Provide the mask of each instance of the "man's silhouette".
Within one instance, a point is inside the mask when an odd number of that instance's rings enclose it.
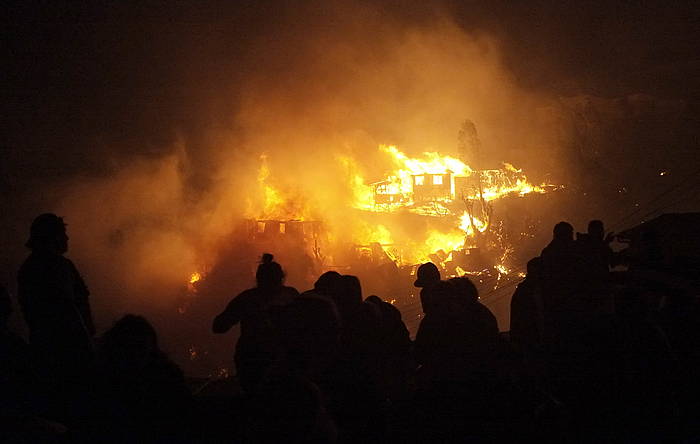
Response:
[[[110,430],[112,442],[147,441],[168,442],[177,437],[181,438],[186,429],[185,424],[189,411],[191,398],[182,371],[159,347],[157,334],[151,323],[141,316],[129,314],[117,321],[100,339],[96,359],[96,372],[94,384],[94,406],[91,412],[96,430],[95,440],[99,440],[103,429]]]
[[[46,378],[60,384],[80,381],[92,357],[92,338],[95,332],[90,307],[88,289],[73,263],[63,256],[68,250],[68,237],[63,219],[53,214],[47,213],[37,217],[31,225],[30,237],[26,245],[32,252],[20,268],[18,275],[18,297],[24,316],[29,328],[30,345],[38,359],[39,369]]]
[[[603,222],[599,220],[591,220],[588,225],[588,232],[584,234],[579,233],[576,241],[578,254],[581,262],[582,282],[582,287],[590,296],[599,297],[606,295],[609,292],[607,287],[610,267],[613,263],[614,254],[609,245],[613,238],[612,232],[606,236],[604,228]]]
[[[66,428],[61,424],[47,420],[38,416],[42,410],[37,382],[28,347],[22,338],[10,330],[8,326],[9,318],[12,312],[12,306],[9,295],[4,287],[0,284],[0,357],[0,394],[0,430],[2,430],[4,442],[55,442],[60,440],[59,436],[66,432]]]
[[[511,299],[510,336],[512,341],[521,348],[530,348],[538,345],[541,340],[543,325],[543,311],[542,304],[541,283],[542,261],[539,256],[530,260],[527,264],[527,274],[525,279],[517,287]]]
[[[417,276],[414,286],[421,289],[420,294],[420,298],[423,311],[426,314],[430,312],[436,302],[431,297],[433,292],[433,288],[440,282],[441,278],[439,270],[437,266],[430,261],[419,266],[416,274]]]
[[[542,261],[542,281],[544,308],[548,316],[559,313],[572,303],[574,294],[578,293],[580,276],[579,258],[573,236],[574,230],[571,224],[564,222],[560,222],[553,228],[553,239],[542,251],[541,255]]]

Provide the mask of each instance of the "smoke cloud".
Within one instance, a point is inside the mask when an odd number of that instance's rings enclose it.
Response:
[[[362,222],[349,213],[353,198],[348,168],[340,158],[354,159],[356,171],[369,180],[380,180],[390,167],[378,144],[396,144],[411,155],[431,150],[456,156],[457,132],[466,117],[475,123],[484,147],[483,158],[494,168],[507,160],[538,174],[556,171],[558,138],[550,98],[521,89],[504,64],[498,40],[483,32],[463,30],[448,14],[437,11],[417,22],[390,20],[375,7],[361,4],[314,7],[283,15],[273,31],[255,37],[242,55],[237,48],[218,47],[216,61],[237,73],[229,82],[225,77],[213,84],[184,83],[187,88],[216,88],[223,97],[236,98],[226,106],[220,103],[203,106],[212,115],[192,117],[201,126],[193,132],[190,121],[163,144],[147,155],[130,145],[145,140],[118,142],[109,149],[140,152],[119,160],[109,173],[95,177],[71,176],[62,190],[56,209],[71,225],[72,255],[89,275],[99,301],[109,292],[112,305],[170,304],[192,272],[216,261],[218,251],[240,219],[247,217],[292,217],[301,209],[308,218],[325,221],[332,233],[349,238],[363,230]],[[259,180],[263,154],[270,173],[266,180],[289,202],[290,214],[265,214],[265,196]]]
[[[652,132],[661,144],[686,123],[694,101],[666,88],[663,99],[633,93],[655,86],[636,70],[629,85],[619,86],[630,61],[621,50],[613,74],[602,68],[611,57],[599,55],[604,41],[581,50],[591,30],[572,13],[536,6],[531,16],[507,3],[461,6],[446,2],[408,6],[402,2],[252,2],[228,8],[215,4],[166,8],[122,6],[107,10],[74,11],[56,7],[31,12],[18,5],[11,14],[32,17],[13,25],[15,62],[6,74],[18,92],[6,95],[9,119],[3,147],[7,147],[0,185],[14,199],[5,221],[3,279],[9,283],[24,253],[21,244],[31,218],[42,211],[56,211],[68,221],[72,257],[86,276],[104,327],[118,312],[173,305],[192,272],[213,264],[231,245],[231,235],[241,218],[286,216],[266,213],[260,168],[264,161],[269,171],[265,180],[288,202],[288,215],[302,213],[309,219],[323,220],[335,235],[364,232],[363,221],[351,212],[353,171],[367,180],[381,179],[389,166],[377,146],[391,143],[414,157],[427,150],[457,156],[457,133],[465,118],[475,123],[482,144],[484,167],[498,167],[504,160],[524,169],[533,181],[545,180],[578,190],[592,186],[586,179],[618,146],[633,146],[638,139],[621,135],[612,143],[609,137],[626,124],[633,111],[657,123]],[[632,179],[607,167],[602,187],[614,194]],[[637,42],[618,27],[613,35],[643,58],[644,41]],[[693,134],[686,132],[672,142],[686,150]],[[578,198],[560,208],[563,215],[578,205]],[[675,59],[666,57],[665,80]],[[563,23],[544,19],[558,12]],[[600,121],[580,119],[595,114]],[[626,159],[622,149],[615,161]]]

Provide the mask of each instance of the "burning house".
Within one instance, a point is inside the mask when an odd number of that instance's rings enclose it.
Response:
[[[282,185],[277,182],[266,155],[261,156],[256,185],[259,189],[258,199],[251,200],[250,209],[243,224],[245,236],[253,253],[275,252],[292,267],[299,263],[310,264],[292,274],[306,277],[324,270],[335,269],[359,275],[365,270],[369,276],[378,268],[389,270],[384,282],[421,262],[432,261],[443,268],[446,276],[470,273],[505,273],[513,249],[503,231],[503,224],[493,223],[494,201],[510,196],[520,197],[533,193],[546,193],[546,185],[532,185],[521,171],[506,163],[502,169],[475,170],[461,160],[433,152],[425,153],[419,158],[410,157],[394,146],[379,146],[379,152],[386,160],[382,179],[368,182],[362,175],[363,167],[355,158],[339,158],[339,163],[347,172],[347,177],[338,176],[341,188],[344,180],[347,194],[334,202],[343,201],[345,208],[316,208],[307,201],[301,189]]]
[[[282,220],[266,219],[262,220],[256,219],[248,219],[246,222],[246,229],[248,236],[251,240],[272,240],[276,239],[281,240],[293,240],[312,243],[320,237],[322,232],[322,224],[318,221],[290,220]]]
[[[412,193],[414,202],[419,203],[454,200],[455,196],[454,179],[453,172],[447,169],[444,173],[436,174],[416,174],[411,176],[412,188]]]

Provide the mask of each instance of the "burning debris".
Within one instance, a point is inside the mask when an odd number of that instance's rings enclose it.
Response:
[[[192,301],[197,295],[199,291],[199,286],[204,278],[206,274],[202,271],[194,271],[190,276],[187,282],[185,295],[181,299],[181,301],[177,309],[180,314],[186,313],[188,308]]]
[[[429,251],[423,250],[418,254],[406,255],[417,261],[430,260],[446,269],[449,275],[458,275],[492,268],[497,271],[499,276],[507,274],[508,269],[504,263],[512,249],[504,240],[494,222],[494,201],[513,196],[522,197],[532,193],[542,194],[555,187],[547,184],[533,185],[521,170],[508,163],[504,163],[502,168],[478,170],[455,158],[434,152],[425,152],[422,158],[411,158],[394,146],[380,146],[380,151],[386,154],[393,167],[385,179],[367,184],[357,176],[353,179],[355,200],[354,207],[363,211],[378,213],[406,212],[429,217],[454,219],[453,228],[445,232],[429,231],[425,244]],[[497,256],[497,260],[484,260],[483,254]],[[352,160],[344,159],[345,164],[350,164]]]
[[[554,189],[552,185],[531,183],[523,171],[508,163],[497,169],[481,169],[470,166],[460,159],[435,152],[426,152],[420,157],[410,157],[395,146],[381,145],[378,149],[385,166],[381,180],[367,180],[363,160],[347,155],[335,157],[339,174],[337,183],[329,184],[327,194],[335,197],[332,210],[309,198],[320,190],[306,190],[283,180],[286,176],[273,170],[273,159],[264,154],[259,157],[259,168],[254,185],[257,190],[248,201],[248,209],[241,233],[256,255],[268,250],[278,252],[288,266],[288,275],[298,280],[293,284],[304,287],[310,284],[304,280],[331,269],[360,276],[370,289],[397,294],[411,294],[404,286],[416,264],[429,261],[439,266],[446,277],[470,275],[492,283],[493,289],[508,279],[517,279],[518,275],[510,261],[514,250],[502,220],[496,218],[495,203],[545,193]],[[479,143],[474,130],[471,138],[465,136],[460,139],[460,157],[477,156]],[[204,276],[195,272],[188,283],[188,294],[196,295],[196,282]],[[378,277],[375,287],[370,274]]]
[[[441,156],[435,152],[426,152],[423,159],[410,158],[393,146],[380,146],[380,150],[388,155],[395,168],[385,179],[368,185],[357,183],[354,191],[356,198],[355,207],[368,211],[389,212],[405,208],[418,214],[442,216],[450,213],[450,206],[456,202],[478,200],[488,202],[511,195],[523,196],[530,193],[545,193],[551,186],[544,184],[538,186],[531,184],[521,170],[505,162],[502,169],[475,170],[461,161],[449,156]]]

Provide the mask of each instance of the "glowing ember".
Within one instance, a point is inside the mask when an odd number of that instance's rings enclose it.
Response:
[[[197,293],[197,286],[196,284],[201,281],[203,276],[201,272],[193,272],[190,277],[188,283],[187,288],[188,286],[188,293],[192,294]]]
[[[189,282],[190,284],[194,284],[199,281],[200,281],[202,277],[200,272],[194,272],[191,276]]]
[[[499,272],[497,273],[504,275],[508,275],[509,273],[509,269],[507,268],[502,264],[496,264],[494,268]]]
[[[220,367],[212,374],[209,376],[214,377],[220,379],[225,379],[229,377],[229,372],[228,368],[224,367]]]

